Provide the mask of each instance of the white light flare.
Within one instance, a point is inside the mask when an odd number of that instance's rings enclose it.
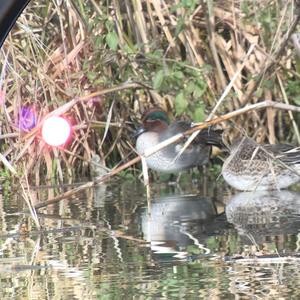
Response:
[[[46,119],[42,127],[42,137],[45,142],[49,145],[55,147],[61,146],[65,144],[68,140],[71,134],[71,127],[68,121],[64,118],[60,116],[53,116]]]

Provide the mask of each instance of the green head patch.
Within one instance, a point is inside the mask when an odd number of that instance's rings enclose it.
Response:
[[[152,110],[154,111],[150,111],[149,113],[145,115],[144,120],[145,121],[151,121],[160,120],[168,124],[169,124],[169,119],[167,115],[164,111],[158,110]]]

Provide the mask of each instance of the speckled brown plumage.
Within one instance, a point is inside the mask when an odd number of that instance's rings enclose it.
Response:
[[[285,188],[294,183],[300,181],[300,148],[295,148],[294,146],[285,144],[271,145],[270,144],[260,145],[246,137],[244,137],[232,145],[229,157],[225,161],[222,170],[222,175],[227,183],[239,190],[268,190]]]

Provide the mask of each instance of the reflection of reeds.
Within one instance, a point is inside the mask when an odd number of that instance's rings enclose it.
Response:
[[[175,289],[180,290],[180,297],[209,299],[214,295],[218,297],[231,294],[237,297],[254,297],[258,295],[265,299],[279,298],[289,294],[298,293],[295,289],[299,280],[299,265],[296,259],[279,258],[266,260],[262,257],[248,260],[258,254],[257,247],[242,245],[234,229],[226,228],[224,222],[216,223],[215,228],[203,241],[212,252],[212,256],[201,256],[185,263],[162,264],[146,245],[136,237],[143,237],[138,219],[141,209],[145,206],[142,186],[136,187],[127,181],[123,185],[119,184],[113,189],[109,185],[106,197],[112,199],[102,207],[96,208],[93,204],[93,190],[87,190],[74,201],[68,201],[49,207],[46,215],[38,215],[46,230],[29,232],[25,240],[18,234],[10,235],[13,224],[8,213],[9,205],[4,201],[0,202],[0,217],[6,224],[7,236],[1,236],[1,240],[5,242],[5,257],[0,260],[2,287],[0,291],[0,299],[13,299],[16,295],[34,299],[61,298],[95,299],[96,295],[105,295],[109,298],[131,298],[140,297],[141,292],[149,298],[166,298],[171,299]],[[282,249],[292,250],[296,246],[295,235],[283,235],[272,237],[282,245]],[[262,245],[261,255],[274,254],[275,249],[270,243]],[[194,226],[192,222],[190,229],[195,236],[201,238],[202,226]],[[176,208],[175,213],[179,217],[187,215]],[[40,199],[46,191],[38,190]],[[234,260],[234,254],[240,254],[239,259]],[[202,208],[194,211],[202,215]],[[179,201],[180,205],[185,206],[184,201]],[[230,256],[233,260],[224,262]],[[121,251],[123,261],[119,261]],[[116,237],[119,241],[119,245],[116,244]],[[240,256],[244,255],[245,260]],[[21,204],[16,200],[16,204]],[[6,207],[2,210],[5,203]]]
[[[87,1],[71,2],[41,1],[33,0],[4,44],[1,56],[3,63],[0,83],[1,123],[2,144],[1,151],[8,161],[2,160],[10,168],[15,168],[21,177],[27,174],[30,183],[40,184],[53,178],[63,181],[70,177],[88,175],[89,162],[95,153],[99,154],[105,166],[113,167],[132,158],[131,124],[136,121],[140,112],[154,103],[180,114],[187,114],[201,121],[211,110],[216,115],[224,115],[229,112],[228,120],[234,121],[234,126],[256,136],[259,141],[291,138],[299,137],[297,126],[285,126],[291,122],[295,125],[294,116],[266,106],[266,111],[255,109],[262,105],[262,99],[277,100],[276,105],[297,104],[298,92],[286,83],[292,81],[297,82],[299,77],[288,40],[300,19],[291,1],[271,6],[265,0],[256,5],[247,2],[242,6],[222,1],[196,4],[192,1],[188,3],[179,3],[175,6],[172,1],[114,1],[109,5],[105,2]],[[53,151],[41,141],[39,127],[44,117],[53,112],[67,116],[74,127],[73,138],[66,148]],[[33,106],[37,114],[38,126],[27,133],[20,130],[17,123],[21,106]],[[247,104],[252,104],[254,109],[239,113]],[[229,129],[231,139],[240,132]],[[218,103],[218,95],[223,95]]]

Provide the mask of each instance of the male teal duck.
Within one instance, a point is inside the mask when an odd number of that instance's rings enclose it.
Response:
[[[222,168],[222,174],[226,182],[233,187],[239,190],[246,191],[284,189],[297,182],[300,181],[300,147],[296,147],[286,144],[275,144],[277,145],[267,144],[261,145],[256,143],[248,137],[244,137],[236,142],[231,146],[229,157],[225,161]]]
[[[166,173],[175,173],[207,163],[211,154],[212,144],[223,148],[222,134],[222,130],[215,130],[210,128],[208,129],[203,129],[184,152],[178,157],[177,157],[185,142],[182,140],[166,147],[146,158],[146,160],[148,167],[156,171]],[[182,133],[189,129],[193,126],[191,122],[183,121],[176,121],[170,125],[169,119],[165,111],[158,108],[152,108],[143,114],[142,119],[142,126],[137,134],[136,147],[138,154],[142,155],[144,151],[177,134]]]

